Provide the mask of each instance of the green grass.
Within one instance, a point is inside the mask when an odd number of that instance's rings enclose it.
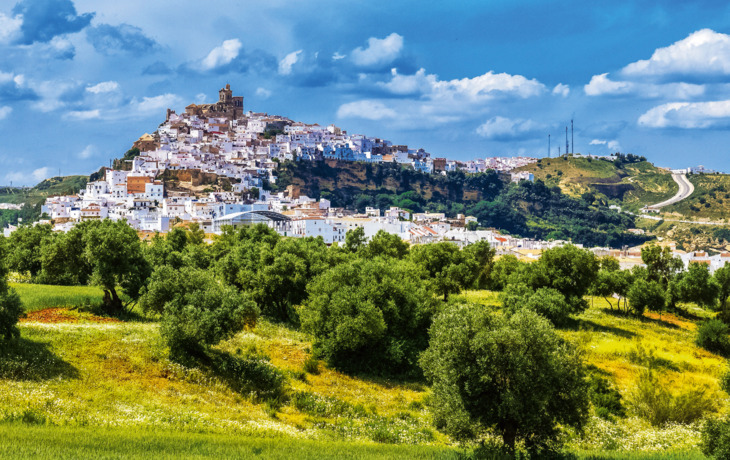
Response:
[[[262,321],[254,329],[243,332],[217,346],[218,351],[234,357],[260,356],[286,374],[291,398],[279,405],[262,402],[236,391],[225,378],[200,369],[184,367],[170,361],[156,322],[97,323],[91,322],[50,324],[33,322],[20,323],[21,340],[0,352],[0,457],[98,458],[179,456],[194,457],[246,457],[257,452],[265,458],[278,458],[296,453],[296,457],[411,458],[437,458],[453,456],[452,441],[433,426],[428,405],[430,390],[425,384],[342,374],[319,362],[318,374],[305,372],[305,363],[311,358],[311,338],[293,328]],[[648,314],[642,319],[614,313],[603,299],[595,298],[588,309],[560,334],[584,348],[586,361],[596,367],[626,397],[631,391],[646,360],[655,364],[661,383],[675,393],[691,387],[703,386],[724,404],[727,397],[718,387],[718,378],[725,369],[725,360],[694,345],[695,326],[709,313],[688,305],[685,316]],[[586,436],[571,436],[568,449],[582,459],[647,459],[698,458],[699,424],[657,427],[630,415],[613,423],[592,416],[586,428]],[[42,308],[49,299],[72,304],[91,290],[101,296],[99,288],[72,288],[15,284],[24,300],[33,299],[32,308]],[[486,291],[465,291],[453,300],[480,303],[491,309],[499,308],[497,293]]]
[[[112,459],[122,458],[129,459],[230,458],[309,459],[343,458],[364,459],[410,458],[435,459],[459,458],[459,451],[452,448],[424,446],[399,446],[381,445],[352,442],[324,442],[278,438],[258,438],[211,434],[170,432],[156,430],[144,431],[127,428],[95,428],[32,426],[17,424],[1,424],[0,429],[0,458],[74,459],[79,458]]]
[[[103,291],[97,286],[59,286],[19,283],[11,283],[11,287],[13,287],[21,298],[25,311],[30,312],[46,308],[59,307],[77,307],[81,305],[96,304],[100,303],[103,299]]]
[[[629,453],[625,452],[582,452],[584,451],[575,452],[577,459],[584,460],[701,460],[708,459],[698,450],[686,450],[684,451],[660,452],[633,452]]]

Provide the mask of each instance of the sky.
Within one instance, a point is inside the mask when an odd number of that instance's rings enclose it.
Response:
[[[725,1],[615,1],[610,2],[509,0],[413,1],[280,0],[250,1],[126,0],[118,3],[87,0],[0,0],[0,184],[31,185],[54,175],[89,174],[125,152],[140,135],[158,128],[168,107],[181,112],[188,103],[216,102],[218,90],[226,84],[244,98],[244,109],[285,116],[305,123],[335,124],[351,133],[366,134],[429,151],[433,156],[461,160],[493,156],[548,156],[548,135],[553,156],[565,151],[565,128],[574,119],[574,152],[606,155],[615,151],[643,155],[659,166],[676,168],[700,165],[730,173],[730,4]]]

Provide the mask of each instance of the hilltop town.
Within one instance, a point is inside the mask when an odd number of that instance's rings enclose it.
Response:
[[[426,151],[359,134],[349,134],[335,125],[323,126],[292,121],[286,117],[244,111],[243,97],[233,95],[230,84],[219,90],[219,101],[213,104],[189,104],[181,115],[168,108],[165,121],[154,134],[145,134],[136,141],[125,159],[115,161],[115,169],[104,168],[103,175],[88,183],[85,189],[75,195],[49,197],[42,210],[54,221],[56,230],[66,231],[78,222],[91,219],[125,220],[135,229],[145,232],[165,232],[178,222],[195,222],[208,233],[219,233],[224,225],[236,225],[254,222],[267,222],[283,234],[295,236],[320,236],[329,244],[343,241],[348,230],[361,226],[368,237],[381,230],[400,235],[404,239],[418,244],[445,237],[466,243],[474,239],[486,239],[498,247],[510,239],[495,232],[464,232],[464,228],[477,218],[460,215],[448,220],[444,213],[422,213],[411,216],[408,211],[394,207],[387,209],[368,208],[363,216],[341,208],[333,208],[327,199],[316,200],[301,194],[296,187],[288,187],[284,193],[272,194],[263,189],[266,184],[276,184],[276,166],[283,161],[319,161],[328,160],[396,164],[425,173],[442,173],[458,170],[476,174],[491,169],[506,172],[537,161],[528,157],[495,157],[464,162],[433,157]],[[515,172],[512,181],[534,179],[531,173]],[[171,178],[176,187],[167,187],[163,177]],[[511,246],[523,244],[510,241]]]

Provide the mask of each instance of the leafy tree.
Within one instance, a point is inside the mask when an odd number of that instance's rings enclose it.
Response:
[[[443,295],[444,301],[448,300],[448,295],[452,293],[459,293],[462,289],[471,287],[478,273],[478,263],[471,253],[461,251],[457,245],[449,242],[438,242],[428,244],[418,245],[411,249],[410,259],[425,270],[433,284],[436,294]]]
[[[258,308],[248,295],[239,292],[231,287],[224,286],[216,280],[211,272],[190,267],[185,267],[178,271],[168,266],[161,266],[154,271],[141,299],[140,304],[144,311],[162,316],[161,334],[170,347],[174,358],[180,359],[189,354],[198,357],[203,357],[208,347],[230,337],[248,325],[255,324],[258,313]]]
[[[727,302],[729,296],[730,298],[730,265],[726,264],[720,268],[715,271],[714,276],[715,281],[719,287],[718,294],[718,298],[721,309],[725,309]]]
[[[426,348],[428,339],[427,332],[435,308],[432,293],[422,279],[423,273],[411,262],[377,258],[373,259],[357,259],[335,266],[314,280],[308,288],[309,298],[301,312],[302,329],[312,334],[315,340],[315,350],[332,366],[354,372],[413,375],[418,373],[417,361],[419,353]]]
[[[402,259],[408,254],[409,248],[409,244],[401,239],[398,235],[389,233],[383,230],[379,230],[370,240],[366,245],[360,246],[359,252],[363,257],[370,258],[381,256],[389,257],[398,259]]]
[[[41,272],[42,268],[41,252],[40,248],[44,240],[53,236],[51,225],[36,225],[34,226],[22,226],[13,232],[8,239],[8,245],[9,251],[7,255],[7,262],[9,270],[21,273],[28,273],[34,278]]]
[[[493,267],[495,263],[494,259],[496,252],[487,241],[479,241],[465,247],[463,251],[467,257],[471,257],[476,261],[478,269],[478,274],[475,282],[477,289],[486,289],[490,282]]]
[[[508,285],[510,277],[515,273],[518,273],[526,264],[519,261],[516,256],[510,254],[502,256],[496,260],[492,269],[489,286],[490,290],[501,291]]]
[[[514,314],[520,310],[525,309],[533,311],[546,318],[556,325],[561,325],[566,323],[569,317],[571,310],[563,294],[556,290],[551,288],[541,288],[534,290],[523,283],[509,284],[500,295],[500,299],[505,310],[509,314]]]
[[[572,245],[566,245],[544,251],[540,259],[531,265],[523,276],[524,280],[536,290],[542,287],[554,289],[561,293],[569,306],[571,313],[578,313],[584,311],[589,306],[583,298],[588,292],[594,282],[598,269],[598,262],[595,256],[589,251],[578,248]]]
[[[7,276],[8,272],[5,263],[7,247],[4,241],[5,237],[0,237],[0,344],[4,341],[19,337],[19,332],[16,326],[19,318],[22,314],[23,310],[20,298],[14,290],[7,284]]]
[[[642,278],[637,278],[628,291],[628,298],[631,309],[639,316],[643,315],[644,311],[648,310],[660,312],[664,310],[666,303],[665,291],[659,282],[651,280],[648,281]]]
[[[353,253],[357,252],[360,248],[366,244],[366,239],[365,235],[364,228],[358,226],[356,229],[350,230],[346,233],[345,243],[345,247],[348,251]]]
[[[560,426],[580,427],[586,420],[588,409],[587,389],[583,364],[579,351],[561,338],[544,318],[531,311],[522,309],[508,318],[493,314],[480,306],[464,305],[445,310],[437,316],[431,328],[429,347],[420,359],[426,376],[432,383],[434,416],[438,427],[459,439],[478,437],[482,430],[493,429],[501,436],[506,446],[513,452],[517,442],[523,442],[531,451],[558,447],[560,440]]]
[[[730,458],[730,415],[720,419],[708,419],[704,424],[701,431],[701,447],[702,453],[712,458],[719,459],[726,459]]]
[[[616,295],[619,297],[617,305],[620,311],[621,307],[621,300],[624,299],[624,308],[626,308],[626,299],[629,289],[633,282],[633,276],[631,272],[627,270],[612,270],[601,268],[598,272],[591,290],[592,295],[603,297],[609,305],[612,310],[612,305],[608,298],[610,296]]]
[[[730,340],[727,335],[730,334],[730,326],[717,319],[710,319],[701,324],[697,332],[696,341],[697,345],[709,351],[725,356],[730,353]]]
[[[122,289],[123,293],[133,301],[139,299],[140,291],[151,272],[149,264],[143,254],[142,246],[136,231],[123,221],[102,220],[90,223],[84,234],[84,256],[91,269],[91,282],[104,290],[104,303],[107,309],[113,312],[121,312],[125,307],[117,291],[118,286]]]
[[[649,280],[660,282],[665,289],[675,275],[683,269],[683,265],[681,259],[674,257],[669,246],[661,247],[654,244],[643,246],[641,252],[642,261],[647,265],[647,275]]]
[[[84,234],[88,225],[83,223],[77,225],[68,232],[54,235],[44,239],[40,249],[41,271],[37,281],[43,284],[62,285],[83,285],[87,284],[91,275],[91,268],[84,256],[85,245],[84,240]]]
[[[690,263],[687,271],[677,276],[676,283],[676,299],[680,301],[689,302],[693,302],[700,306],[711,307],[715,305],[720,291],[720,286],[710,273],[707,265],[696,263]]]

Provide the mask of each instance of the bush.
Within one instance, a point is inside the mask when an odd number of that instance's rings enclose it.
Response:
[[[302,329],[314,335],[314,352],[332,366],[353,372],[370,372],[377,373],[418,375],[418,355],[427,347],[428,339],[427,331],[435,308],[434,296],[422,278],[423,272],[410,262],[391,259],[377,258],[373,260],[359,259],[334,267],[316,279],[308,288],[310,298],[301,312]]]
[[[660,283],[653,281],[649,281],[639,278],[633,284],[629,289],[627,295],[631,309],[633,310],[635,314],[641,316],[646,309],[653,311],[661,311],[664,309],[666,302],[664,291]]]
[[[614,417],[625,417],[625,409],[622,403],[622,399],[621,395],[611,384],[607,379],[594,372],[589,375],[588,380],[588,391],[590,400],[593,405],[597,416],[606,419],[611,419]]]
[[[513,314],[521,309],[525,309],[533,311],[548,319],[555,325],[561,325],[566,323],[572,310],[565,298],[559,291],[551,288],[540,288],[534,291],[522,283],[508,285],[500,295],[500,299],[505,309],[508,313]]]
[[[662,426],[668,423],[689,423],[699,420],[708,413],[716,410],[716,401],[713,395],[708,393],[707,389],[703,387],[694,387],[678,395],[673,395],[661,385],[652,370],[645,370],[640,373],[636,387],[630,396],[629,401],[633,413],[645,419],[655,426]]]
[[[710,419],[706,421],[702,428],[701,437],[701,449],[703,454],[718,459],[730,459],[730,418],[726,417],[725,419],[717,420]]]
[[[717,319],[711,319],[701,324],[697,331],[696,344],[701,347],[711,352],[726,356],[730,350],[730,341],[728,335],[730,328],[728,325]]]
[[[241,330],[247,325],[255,324],[258,313],[258,308],[248,295],[239,293],[235,288],[224,286],[216,280],[210,272],[188,267],[178,271],[166,266],[156,269],[140,302],[143,310],[162,315],[161,334],[170,347],[174,359],[184,358],[186,354],[203,356],[206,349]]]
[[[0,342],[19,337],[19,332],[16,326],[19,318],[23,312],[22,304],[18,295],[7,283],[7,269],[5,265],[5,258],[6,252],[5,239],[0,236]]]
[[[305,361],[303,365],[304,371],[310,374],[317,375],[320,373],[319,364],[319,360],[313,356],[309,356]]]

